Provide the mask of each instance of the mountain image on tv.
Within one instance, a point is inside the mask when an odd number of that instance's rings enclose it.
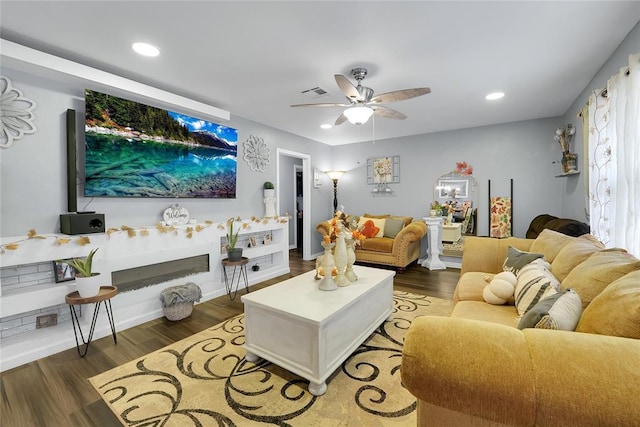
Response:
[[[85,90],[85,178],[84,197],[149,197],[172,198],[236,198],[237,146],[237,130],[229,127],[91,90]]]

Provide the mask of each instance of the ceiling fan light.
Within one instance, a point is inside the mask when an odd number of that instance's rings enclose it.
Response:
[[[361,106],[359,107],[353,107],[346,109],[343,113],[347,118],[349,122],[356,125],[360,125],[366,123],[369,118],[373,115],[373,109],[365,106]]]

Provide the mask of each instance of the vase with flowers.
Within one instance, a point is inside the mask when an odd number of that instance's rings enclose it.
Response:
[[[558,128],[555,133],[554,140],[558,142],[562,151],[562,157],[561,162],[562,168],[562,172],[566,174],[567,173],[577,172],[577,154],[572,152],[571,151],[571,140],[575,134],[576,130],[570,122],[566,127]]]

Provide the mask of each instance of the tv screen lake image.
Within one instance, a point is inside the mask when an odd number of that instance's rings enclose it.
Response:
[[[179,198],[235,198],[236,187],[237,151],[196,145],[179,142],[161,142],[99,133],[86,130],[85,135],[85,197],[156,197]]]
[[[226,126],[107,94],[85,89],[85,197],[148,197],[171,198],[236,198],[237,149],[237,130]]]

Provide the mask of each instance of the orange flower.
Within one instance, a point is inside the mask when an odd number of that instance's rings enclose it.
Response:
[[[325,235],[324,238],[323,237],[325,243],[330,243],[331,241],[331,236],[329,235]]]

